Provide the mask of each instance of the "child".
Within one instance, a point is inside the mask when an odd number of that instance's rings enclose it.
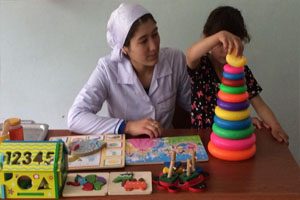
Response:
[[[186,55],[189,74],[192,80],[192,106],[191,119],[193,128],[207,128],[211,127],[213,123],[214,109],[216,104],[218,88],[222,77],[223,66],[226,62],[225,58],[227,53],[234,53],[239,56],[242,55],[243,49],[243,42],[248,43],[250,40],[241,12],[235,8],[228,6],[221,6],[212,11],[209,16],[204,27],[203,33],[204,37],[190,47],[187,51]],[[248,66],[245,66],[245,77],[249,95],[250,102],[253,107],[262,121],[257,118],[253,118],[253,123],[259,130],[263,127],[270,128],[274,138],[280,142],[288,143],[288,136],[282,128],[272,111],[259,95],[262,89],[257,82]]]
[[[188,74],[186,70],[186,62],[184,54],[177,50],[169,48],[160,48],[160,38],[156,21],[150,12],[138,4],[122,3],[111,15],[107,25],[107,40],[112,49],[111,53],[100,58],[96,68],[85,85],[79,93],[70,109],[68,116],[68,125],[70,130],[79,133],[91,134],[96,133],[102,134],[109,133],[122,134],[126,133],[134,136],[145,134],[152,138],[162,136],[162,128],[171,128],[173,116],[175,108],[175,102],[179,103],[181,107],[190,113],[190,83]],[[96,115],[106,100],[108,107],[108,117]]]

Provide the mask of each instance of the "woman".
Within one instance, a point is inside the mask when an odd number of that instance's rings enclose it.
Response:
[[[99,59],[98,64],[96,68],[85,85],[76,98],[69,112],[68,119],[68,125],[70,130],[78,133],[108,133],[138,135],[145,134],[152,138],[161,136],[162,132],[162,128],[172,128],[171,124],[174,112],[176,102],[187,111],[190,111],[190,83],[188,75],[186,71],[186,62],[184,54],[180,51],[168,48],[164,48],[160,49],[160,39],[156,22],[152,15],[146,9],[139,5],[133,4],[123,3],[112,13],[107,25],[107,40],[113,51],[108,55]],[[104,101],[107,101],[109,117],[105,117],[96,115],[103,105]]]

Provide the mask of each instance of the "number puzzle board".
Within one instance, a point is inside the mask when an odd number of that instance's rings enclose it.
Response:
[[[67,197],[86,196],[103,196],[107,195],[108,189],[108,187],[109,173],[98,173],[94,172],[96,173],[69,173],[66,180],[63,192],[63,197]],[[105,179],[107,183],[105,185],[104,184],[100,190],[91,190],[87,191],[82,189],[83,188],[82,184],[81,186],[74,186],[67,183],[70,182],[74,182],[75,178],[78,175],[84,177],[88,175],[95,175],[98,177],[102,177]]]
[[[200,136],[196,135],[186,136],[168,137],[149,139],[151,138],[131,139],[126,139],[126,154],[125,161],[126,165],[156,164],[160,164],[165,162],[169,162],[171,153],[174,149],[176,152],[176,161],[185,161],[189,158],[191,158],[191,153],[193,149],[196,153],[196,157],[197,161],[208,161],[208,156],[206,151],[201,140]]]
[[[141,171],[137,172],[111,172],[110,175],[108,185],[109,183],[108,194],[111,195],[142,195],[151,194],[152,192],[152,175],[150,171]],[[138,181],[129,183],[129,184],[133,184],[131,189],[133,190],[130,191],[126,191],[124,187],[122,187],[122,183],[121,182],[117,183],[116,184],[113,180],[122,174],[126,174],[127,173],[133,173],[133,178],[134,178]],[[138,186],[134,186],[136,183],[137,185],[140,178],[143,178],[146,184],[147,185],[145,190],[137,189],[132,189],[134,187],[138,188]]]
[[[69,154],[68,157],[68,171],[77,170],[102,169],[113,168],[121,168],[125,166],[125,135],[115,135],[107,134],[105,135],[86,135],[74,136],[52,137],[48,140],[54,141],[61,140],[65,143],[67,147],[72,143],[77,141],[81,141],[91,139],[100,140],[105,142],[106,146],[96,153],[91,155],[79,157],[71,155],[71,151],[68,147]]]

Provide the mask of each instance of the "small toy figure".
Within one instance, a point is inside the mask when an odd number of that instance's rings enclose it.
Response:
[[[130,191],[135,189],[146,190],[147,186],[147,184],[143,178],[138,179],[140,180],[132,179],[134,180],[126,180],[124,184],[122,184],[122,185],[126,191]]]
[[[115,183],[117,183],[122,182],[128,180],[132,180],[133,178],[133,173],[131,172],[127,172],[122,174],[121,174],[112,181]]]

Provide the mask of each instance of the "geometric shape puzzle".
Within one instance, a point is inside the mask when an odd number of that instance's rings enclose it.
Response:
[[[109,178],[109,173],[90,172],[92,173],[72,173],[68,174],[67,178],[63,192],[63,197],[67,197],[86,196],[103,196],[107,195],[108,190],[108,186],[107,182]],[[93,175],[97,175],[95,176],[103,180],[104,184],[103,183],[100,187],[94,183],[95,189],[91,188],[89,191],[89,189],[84,189],[84,187],[86,187],[90,186],[84,182],[84,183],[81,183],[82,185],[80,185],[79,181],[75,181],[76,177],[80,176],[82,177],[86,177],[86,180],[88,176],[90,179]],[[75,183],[77,183],[78,182],[77,186]],[[85,186],[83,185],[85,184],[87,185]],[[92,182],[96,182],[96,179],[95,181]]]

